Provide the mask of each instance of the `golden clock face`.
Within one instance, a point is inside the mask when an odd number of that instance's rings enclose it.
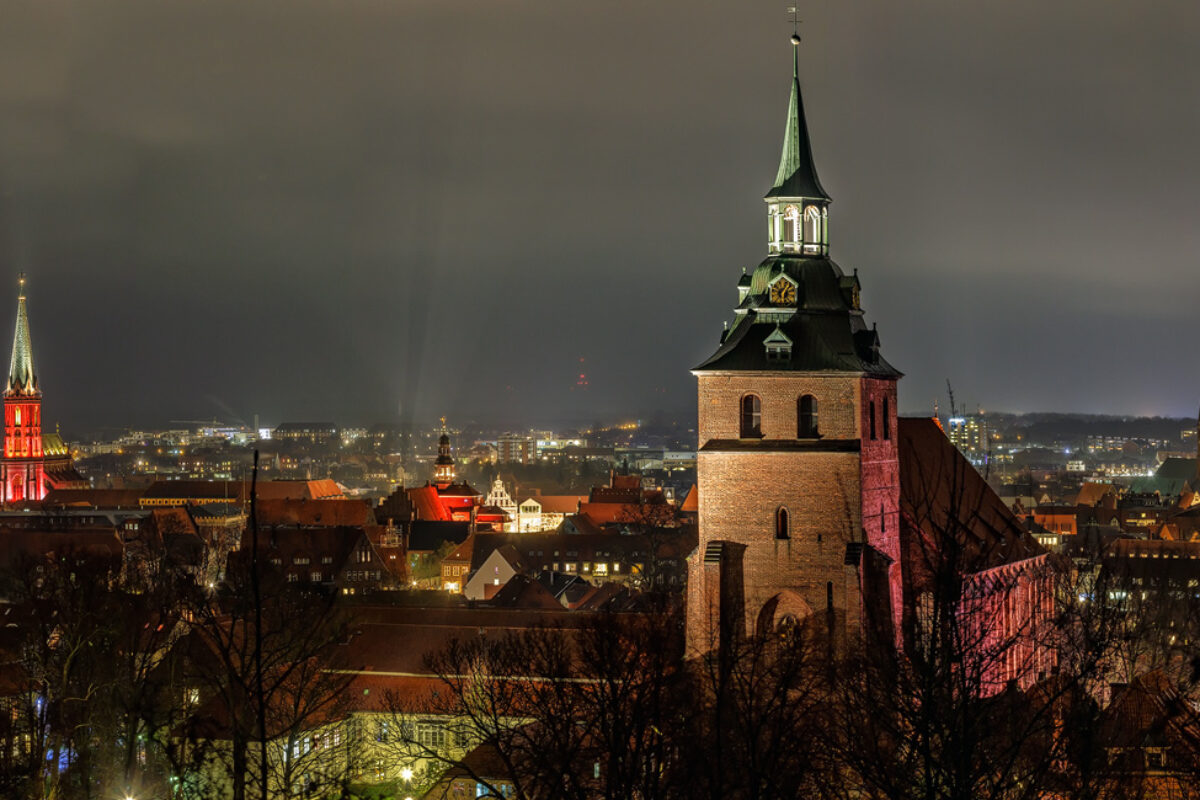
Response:
[[[796,299],[796,287],[787,280],[779,280],[770,287],[769,297],[771,304],[784,305],[791,305],[795,303]]]

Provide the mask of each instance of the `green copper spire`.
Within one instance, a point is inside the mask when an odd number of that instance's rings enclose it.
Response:
[[[26,301],[24,289],[25,279],[23,273],[19,278],[19,299],[11,362],[6,394],[13,395],[34,395],[38,393],[37,380],[33,365],[31,341],[26,308]]]
[[[799,35],[792,35],[794,61],[792,87],[788,110],[783,147],[776,179],[766,197],[798,197],[831,200],[819,182],[814,163],[805,118],[798,74],[798,52],[800,40]]]

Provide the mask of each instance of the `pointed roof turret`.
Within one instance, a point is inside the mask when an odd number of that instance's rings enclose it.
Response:
[[[34,395],[38,393],[37,380],[33,365],[31,342],[26,307],[26,301],[24,289],[25,279],[23,273],[19,278],[19,288],[18,309],[6,395]]]
[[[791,39],[793,46],[793,78],[782,152],[776,179],[766,198],[785,197],[789,198],[796,197],[831,200],[819,182],[812,154],[803,105],[798,74],[798,50],[801,39],[797,33]]]

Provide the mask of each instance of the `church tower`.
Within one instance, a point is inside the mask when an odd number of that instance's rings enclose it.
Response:
[[[47,491],[40,416],[41,406],[41,394],[34,369],[24,287],[25,279],[22,275],[19,280],[18,308],[9,375],[3,398],[5,421],[5,441],[3,458],[0,462],[0,482],[5,503],[42,500]]]
[[[451,444],[444,418],[443,416],[441,434],[439,438],[438,453],[435,463],[434,474],[434,484],[440,489],[444,489],[452,484],[456,478],[455,462],[451,454]]]
[[[818,179],[805,118],[799,78],[798,35],[793,37],[793,71],[782,153],[775,180],[765,197],[767,217],[767,257],[738,283],[735,317],[714,354],[692,371],[698,379],[698,454],[699,546],[688,567],[688,647],[694,653],[712,650],[728,638],[817,623],[837,639],[861,629],[869,606],[889,625],[899,607],[898,472],[896,437],[896,386],[901,374],[880,356],[879,335],[864,321],[857,273],[847,275],[829,256],[829,197]]]

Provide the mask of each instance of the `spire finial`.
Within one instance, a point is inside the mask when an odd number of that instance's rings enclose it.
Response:
[[[18,276],[19,292],[19,299],[24,299],[25,295],[24,289],[26,280],[25,273],[21,272]]]

